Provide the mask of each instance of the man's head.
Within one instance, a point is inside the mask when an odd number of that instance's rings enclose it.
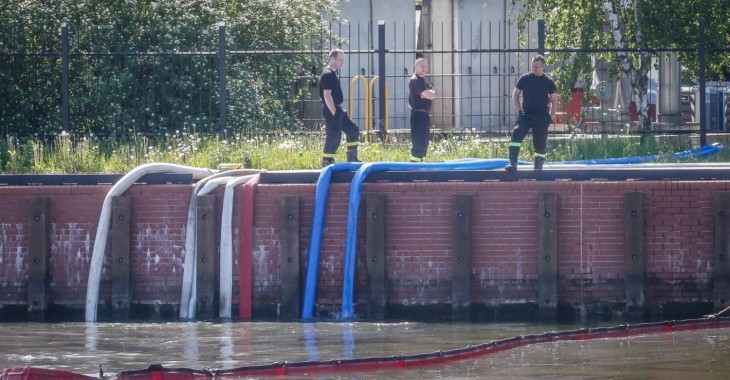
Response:
[[[341,49],[335,48],[330,51],[329,56],[329,62],[328,67],[333,70],[337,70],[341,68],[344,63],[345,59],[345,54]]]
[[[535,75],[540,76],[544,74],[544,72],[546,65],[545,58],[541,55],[536,55],[532,60],[532,71]]]
[[[425,58],[421,57],[417,58],[414,64],[414,69],[415,73],[419,76],[423,76],[427,73],[428,69],[428,62]]]

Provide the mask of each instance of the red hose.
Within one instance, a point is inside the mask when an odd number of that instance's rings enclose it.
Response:
[[[242,320],[250,320],[252,316],[252,281],[253,271],[252,267],[253,229],[254,201],[256,188],[260,180],[260,175],[258,174],[245,183],[243,189],[242,201],[241,222],[239,233],[239,238],[240,242],[239,247],[240,251],[239,256],[239,318]]]

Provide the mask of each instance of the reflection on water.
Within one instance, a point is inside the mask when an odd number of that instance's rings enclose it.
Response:
[[[166,367],[204,369],[228,369],[242,366],[287,361],[304,361],[416,354],[459,348],[514,336],[575,329],[581,326],[553,326],[521,324],[342,323],[292,323],[246,322],[232,323],[75,323],[53,324],[15,323],[0,324],[0,368],[30,366],[66,370],[96,376],[101,365],[106,375],[122,371],[147,368],[151,364],[161,364]],[[619,339],[537,344],[497,353],[474,360],[456,362],[404,372],[353,374],[327,378],[357,379],[398,378],[460,379],[609,378],[634,379],[726,379],[730,373],[730,328],[700,331],[649,335]]]

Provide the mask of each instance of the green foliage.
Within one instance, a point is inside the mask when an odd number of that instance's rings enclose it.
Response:
[[[698,69],[698,58],[697,54],[699,19],[705,17],[707,24],[706,32],[709,49],[726,49],[730,47],[730,32],[727,21],[728,8],[726,0],[678,0],[656,1],[639,0],[627,2],[612,0],[605,1],[589,0],[548,0],[534,1],[512,0],[512,4],[519,5],[520,12],[517,18],[519,29],[541,17],[546,23],[546,47],[567,48],[608,49],[616,48],[616,42],[606,26],[604,3],[613,4],[620,21],[625,47],[631,49],[696,49],[688,52],[680,52],[680,61],[688,74],[696,80]],[[580,75],[589,75],[592,68],[586,54],[561,53],[555,52],[548,58],[552,63],[561,63],[558,72],[563,83],[558,83],[564,90],[571,86]],[[717,52],[708,56],[707,80],[730,80],[730,54]],[[616,53],[602,53],[595,56],[605,62],[616,62],[612,73],[620,74]],[[638,70],[641,58],[638,53],[630,53],[630,57]]]
[[[611,74],[625,74],[632,86],[632,100],[637,104],[640,130],[651,131],[652,127],[646,100],[649,71],[654,60],[650,49],[696,49],[698,45],[698,20],[702,17],[707,19],[707,38],[709,48],[724,49],[730,48],[730,36],[727,25],[727,0],[652,1],[646,0],[623,1],[613,0],[550,0],[532,1],[512,0],[513,4],[520,4],[522,12],[518,18],[518,25],[522,27],[537,18],[544,18],[546,26],[546,48],[620,49],[613,52],[593,54],[599,60],[613,63]],[[562,53],[556,52],[548,57],[549,62],[556,63],[555,75],[564,95],[580,75],[590,78],[591,65],[587,53]],[[708,55],[708,80],[730,80],[730,53],[715,52]],[[698,57],[696,51],[684,51],[679,56],[680,62],[696,80],[698,69]],[[685,77],[683,84],[689,84]]]
[[[680,61],[689,77],[697,84],[698,70],[698,55],[696,50],[698,44],[699,20],[703,17],[706,21],[706,36],[708,49],[730,49],[730,29],[728,25],[728,2],[724,0],[670,0],[666,1],[647,1],[643,8],[642,19],[645,31],[655,43],[657,47],[686,48],[696,49],[693,51],[679,53]],[[726,52],[708,53],[706,78],[711,81],[730,81],[730,55]]]
[[[70,133],[88,133],[115,138],[136,134],[152,136],[184,130],[209,134],[219,132],[219,22],[226,22],[228,121],[229,132],[301,128],[295,104],[307,88],[299,83],[314,78],[312,67],[321,67],[325,55],[287,54],[253,54],[249,50],[323,49],[334,39],[328,32],[326,15],[337,15],[337,0],[217,0],[149,0],[100,2],[95,0],[9,0],[0,5],[0,99],[0,132],[7,135],[59,135],[61,131],[61,66],[59,29],[62,22],[67,22],[69,33]]]

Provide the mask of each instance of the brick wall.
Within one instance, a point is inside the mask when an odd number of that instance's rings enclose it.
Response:
[[[493,306],[536,303],[537,293],[538,195],[544,191],[558,194],[558,290],[561,304],[584,310],[625,302],[624,269],[624,194],[635,191],[644,194],[644,229],[647,303],[659,308],[666,304],[712,303],[713,192],[730,190],[729,181],[671,181],[593,182],[366,183],[362,192],[385,194],[385,247],[388,305],[400,307],[418,307],[449,304],[451,295],[452,195],[458,193],[473,196],[471,304]],[[80,309],[84,307],[88,272],[99,215],[108,186],[0,187],[0,308],[27,303],[28,199],[47,196],[51,304]],[[131,259],[133,305],[178,305],[181,289],[187,213],[192,187],[181,185],[137,185],[124,194],[132,198]],[[301,278],[304,282],[314,200],[314,185],[260,185],[256,191],[253,238],[253,310],[269,310],[279,301],[280,199],[285,195],[300,196]],[[330,188],[323,234],[317,300],[324,310],[337,310],[342,294],[343,255],[346,237],[349,184],[335,184]],[[366,295],[364,196],[358,226],[355,303],[363,305]],[[106,255],[99,304],[108,303],[111,297],[109,259]],[[238,231],[234,229],[234,303],[238,304]],[[241,201],[239,188],[234,201],[234,228],[239,225]],[[219,221],[223,190],[216,192]]]
[[[625,194],[636,191],[644,194],[646,281],[645,296],[649,305],[656,308],[673,303],[712,303],[711,277],[713,262],[713,192],[729,190],[730,183],[724,181],[712,182],[594,182],[420,183],[364,184],[363,193],[385,193],[386,258],[388,304],[402,306],[423,306],[450,303],[451,251],[451,198],[454,193],[473,195],[471,300],[473,304],[497,305],[534,303],[537,297],[538,193],[555,192],[558,197],[558,262],[560,302],[573,305],[584,312],[614,304],[622,308],[626,301],[624,239]],[[264,186],[257,191],[255,243],[255,273],[266,273],[268,277],[254,277],[256,303],[276,302],[279,196],[301,194],[302,262],[306,262],[314,194],[309,186]],[[323,239],[317,297],[318,304],[339,304],[342,293],[343,255],[346,237],[348,185],[335,184],[330,190]],[[355,303],[365,303],[364,222],[364,199],[359,215]]]

